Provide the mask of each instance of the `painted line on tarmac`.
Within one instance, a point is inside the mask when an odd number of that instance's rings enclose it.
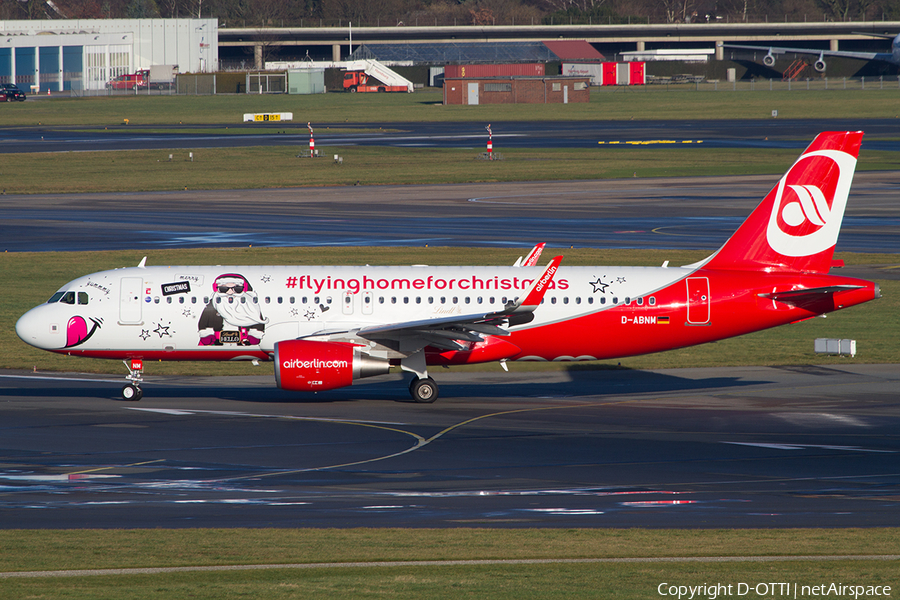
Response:
[[[110,575],[150,575],[171,573],[239,571],[283,569],[318,569],[414,567],[523,565],[644,563],[715,563],[748,562],[752,563],[775,562],[828,561],[868,560],[887,561],[900,560],[900,555],[803,555],[799,556],[750,556],[619,558],[546,559],[472,560],[381,561],[369,562],[263,564],[255,565],[232,565],[103,569],[46,571],[0,572],[0,579],[25,578],[74,577]]]

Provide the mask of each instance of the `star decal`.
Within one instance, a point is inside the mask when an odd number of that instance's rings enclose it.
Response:
[[[268,283],[271,281],[271,277],[270,276],[266,274],[261,277],[261,281],[264,283]]]
[[[167,336],[171,337],[171,333],[169,331],[171,324],[164,326],[160,323],[158,323],[155,330],[153,332],[159,335],[160,338]]]
[[[626,282],[626,278],[624,277],[618,276],[616,282],[619,283],[624,283]]]
[[[192,317],[192,312],[190,308],[185,308],[183,311],[183,316],[188,317],[188,318]]]
[[[313,320],[316,316],[315,312],[311,310],[307,310],[304,315],[305,318],[309,321]]]
[[[607,288],[610,284],[603,282],[601,278],[597,278],[597,280],[589,283],[594,287],[593,292],[595,293],[599,292],[605,294]]]
[[[142,329],[141,333],[139,336],[142,340],[146,341],[150,336],[150,332],[146,329]]]
[[[290,315],[294,317],[298,316],[299,315],[299,311],[295,308],[291,308],[290,311]]]

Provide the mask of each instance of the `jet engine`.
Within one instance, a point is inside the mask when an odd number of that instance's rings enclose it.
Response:
[[[816,60],[814,64],[814,69],[818,72],[822,73],[825,72],[827,66],[824,60],[820,58],[820,59]]]
[[[278,387],[292,391],[320,391],[334,389],[351,385],[356,379],[389,373],[389,360],[373,357],[361,351],[359,346],[347,343],[300,340],[288,340],[275,343],[275,374]]]
[[[775,57],[770,51],[763,59],[763,64],[768,67],[773,67],[775,63]]]

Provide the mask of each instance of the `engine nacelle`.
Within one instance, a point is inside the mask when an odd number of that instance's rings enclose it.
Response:
[[[770,51],[763,59],[763,64],[766,66],[770,67],[774,66],[775,62],[775,57]]]
[[[814,64],[814,68],[816,71],[821,73],[826,71],[827,66],[824,60],[820,59],[817,59]]]
[[[278,387],[293,391],[320,391],[334,389],[351,385],[356,379],[389,373],[390,366],[387,359],[374,358],[360,351],[359,347],[346,343],[299,340],[288,340],[275,343],[275,374]]]

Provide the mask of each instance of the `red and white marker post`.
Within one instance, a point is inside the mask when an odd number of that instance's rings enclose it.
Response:
[[[489,160],[493,160],[492,151],[492,134],[491,125],[489,124],[486,128],[489,135],[489,138],[487,142],[487,152]]]
[[[313,134],[313,129],[308,121],[308,127],[310,135],[309,147],[310,151],[310,158],[314,158],[315,144]]]

